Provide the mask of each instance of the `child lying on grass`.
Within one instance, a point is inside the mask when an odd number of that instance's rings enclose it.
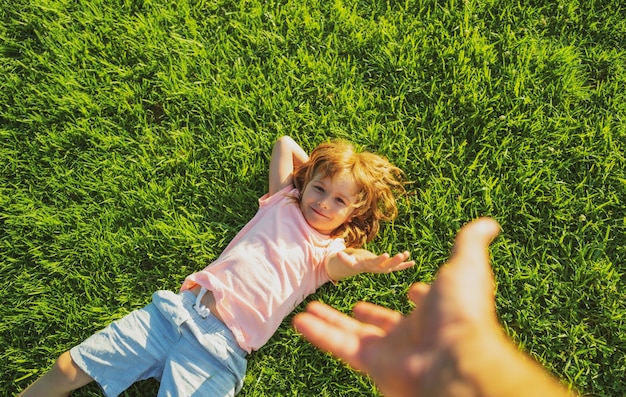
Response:
[[[251,221],[241,230],[218,258],[206,268],[187,277],[178,294],[168,291],[158,291],[153,294],[151,304],[130,313],[61,355],[51,369],[23,392],[21,396],[67,396],[70,392],[95,380],[107,396],[117,396],[136,381],[153,377],[160,381],[159,395],[233,396],[242,388],[246,367],[246,355],[264,345],[291,311],[325,282],[339,280],[362,272],[385,273],[408,268],[414,264],[406,251],[392,256],[387,254],[377,255],[360,247],[378,234],[379,222],[394,219],[397,213],[394,194],[403,191],[400,170],[378,155],[367,152],[357,152],[349,143],[338,141],[319,145],[309,156],[290,137],[282,137],[275,144],[271,155],[268,193],[259,199],[259,209]]]

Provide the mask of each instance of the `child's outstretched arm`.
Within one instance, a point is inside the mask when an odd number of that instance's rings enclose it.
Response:
[[[398,253],[392,257],[386,253],[377,255],[365,249],[359,249],[349,248],[329,257],[326,265],[326,269],[328,274],[332,280],[337,281],[357,274],[366,272],[373,273],[388,273],[408,268],[414,265],[415,261],[408,261],[409,255],[408,251]]]
[[[270,163],[269,178],[269,195],[272,195],[280,190],[292,182],[294,168],[306,162],[309,158],[308,154],[291,138],[287,136],[283,136],[277,140],[273,147]]]

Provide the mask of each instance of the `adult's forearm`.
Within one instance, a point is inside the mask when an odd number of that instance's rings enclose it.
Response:
[[[468,395],[479,397],[534,397],[539,396],[562,397],[572,397],[577,395],[574,391],[570,391],[537,362],[517,348],[502,332],[495,333],[491,338],[485,337],[480,338],[481,342],[461,353],[463,358],[458,358],[459,372],[473,393]]]

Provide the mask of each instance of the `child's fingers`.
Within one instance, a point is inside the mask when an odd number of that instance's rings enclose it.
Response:
[[[410,255],[408,251],[396,254],[392,258],[387,252],[377,256],[373,256],[369,258],[358,259],[343,252],[339,252],[338,256],[341,261],[348,266],[355,268],[359,268],[369,272],[378,273],[387,273],[408,268],[414,265],[414,261],[406,261]]]
[[[394,263],[398,264],[398,265],[406,263],[410,263],[405,261],[409,260],[408,259],[410,255],[408,251],[404,251],[404,252],[396,254],[392,259]]]
[[[405,270],[406,269],[411,267],[415,265],[415,263],[414,261],[410,261],[408,262],[404,262],[398,265],[393,271]]]
[[[409,254],[406,250],[405,252],[396,254],[395,256],[387,260],[382,262],[379,266],[380,266],[379,272],[392,272],[406,269],[415,265],[415,261],[405,261],[409,258]]]

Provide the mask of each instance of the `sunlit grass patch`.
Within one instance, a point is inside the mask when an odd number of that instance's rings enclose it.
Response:
[[[0,7],[0,314],[1,368],[0,394],[15,394],[52,365],[56,356],[115,319],[145,304],[156,289],[177,290],[185,276],[211,262],[257,209],[257,200],[267,189],[267,168],[272,142],[281,135],[292,135],[307,151],[330,137],[342,137],[386,156],[406,172],[409,194],[399,200],[400,215],[368,248],[377,251],[410,250],[417,267],[397,274],[378,276],[361,275],[336,286],[325,286],[314,296],[348,313],[357,300],[368,300],[408,313],[407,287],[415,281],[432,281],[439,266],[447,259],[456,230],[470,219],[485,215],[495,217],[504,229],[492,248],[498,311],[506,331],[518,344],[567,383],[592,396],[624,396],[625,308],[626,187],[625,162],[626,13],[618,1],[527,4],[498,1],[315,2],[153,1],[22,1]],[[369,381],[304,342],[289,325],[289,317],[268,345],[252,355],[242,396],[335,396],[378,395]],[[126,395],[156,395],[157,383],[150,381],[133,386]],[[92,385],[76,395],[100,395]]]

